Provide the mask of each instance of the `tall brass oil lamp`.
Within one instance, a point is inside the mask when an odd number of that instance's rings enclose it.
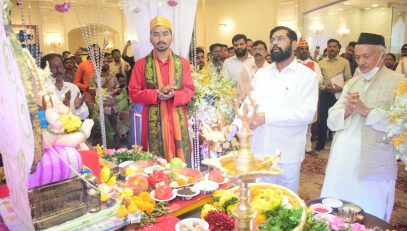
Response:
[[[226,174],[230,182],[239,186],[240,188],[240,200],[239,204],[232,212],[233,217],[235,218],[236,226],[236,230],[245,231],[249,231],[254,229],[253,224],[254,213],[250,206],[250,192],[249,183],[254,183],[259,178],[282,174],[282,169],[277,166],[277,162],[281,156],[277,155],[256,155],[251,151],[250,144],[250,139],[254,132],[249,127],[250,122],[255,119],[257,110],[257,104],[250,98],[249,102],[244,104],[241,112],[236,110],[237,117],[241,120],[243,125],[237,134],[239,139],[240,147],[238,151],[232,152],[224,156],[215,159],[211,158],[203,160],[202,163],[210,167],[217,168]],[[253,108],[253,112],[249,117],[249,106]]]

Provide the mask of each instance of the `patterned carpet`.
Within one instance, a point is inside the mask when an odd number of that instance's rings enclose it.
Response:
[[[324,174],[326,166],[329,153],[329,150],[325,149],[324,151],[318,153],[318,155],[306,155],[305,159],[302,165],[301,174],[299,194],[305,201],[315,198],[319,198],[320,194],[325,174]],[[393,225],[394,229],[399,231],[403,230],[407,230],[407,171],[404,170],[404,165],[399,162],[398,169],[398,176],[396,184],[396,194],[395,203],[392,215],[391,224]]]

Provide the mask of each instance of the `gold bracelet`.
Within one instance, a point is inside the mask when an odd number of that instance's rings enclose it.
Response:
[[[47,131],[52,134],[55,135],[62,135],[66,134],[63,130],[62,132],[51,130],[53,129],[48,128]]]

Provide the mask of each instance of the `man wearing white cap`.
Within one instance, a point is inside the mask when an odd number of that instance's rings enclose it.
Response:
[[[396,158],[391,145],[384,143],[383,139],[387,132],[388,121],[385,112],[392,107],[396,89],[402,82],[404,78],[402,75],[383,67],[385,48],[384,37],[380,35],[367,33],[361,33],[355,48],[355,55],[360,75],[353,78],[344,86],[341,96],[333,107],[329,109],[329,114],[327,123],[329,128],[336,133],[333,141],[322,190],[321,197],[333,197],[353,202],[361,206],[365,211],[389,222],[390,220],[394,202],[395,188],[395,183],[397,176],[397,167]]]
[[[190,101],[194,94],[194,87],[190,72],[190,67],[187,60],[173,53],[170,47],[173,38],[172,33],[172,25],[169,20],[161,16],[157,16],[150,21],[150,41],[154,47],[153,51],[145,57],[136,61],[128,87],[131,100],[134,103],[143,105],[142,118],[142,129],[141,133],[143,149],[164,157],[169,161],[175,157],[180,158],[190,165],[191,146],[189,141],[187,120],[186,106]]]

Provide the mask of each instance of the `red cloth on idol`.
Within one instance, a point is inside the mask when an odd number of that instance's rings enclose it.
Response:
[[[141,135],[142,139],[141,141],[144,150],[148,151],[148,117],[149,105],[154,105],[159,104],[159,100],[157,97],[157,93],[158,89],[147,89],[144,72],[145,70],[145,57],[136,61],[133,70],[128,87],[130,99],[134,103],[143,105],[142,118],[142,130]],[[167,100],[167,104],[169,119],[169,124],[172,125],[172,111],[174,107],[182,106],[184,110],[185,118],[188,118],[187,115],[186,105],[190,102],[194,94],[194,86],[190,71],[190,66],[186,59],[180,57],[183,66],[182,75],[182,89],[175,91],[174,98]],[[169,84],[169,64],[168,59],[164,62],[159,61],[159,66],[163,80],[164,87]],[[174,132],[173,126],[170,126],[170,134],[173,141],[174,141]],[[172,150],[176,150],[174,142],[172,142]]]

